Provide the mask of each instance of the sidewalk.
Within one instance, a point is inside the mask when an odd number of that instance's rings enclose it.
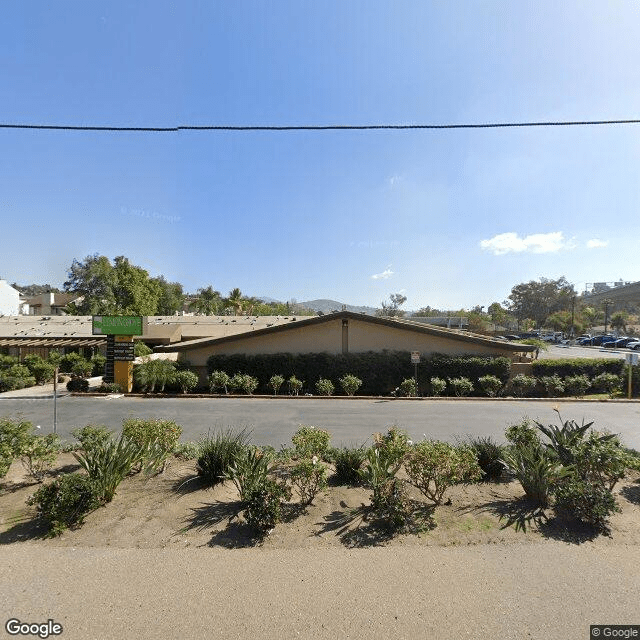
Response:
[[[11,618],[39,624],[51,619],[63,626],[63,639],[146,639],[264,638],[325,640],[370,638],[419,640],[429,638],[589,640],[589,624],[640,624],[637,595],[640,591],[640,548],[619,545],[597,546],[560,543],[432,547],[408,546],[403,548],[255,550],[183,549],[55,548],[43,544],[24,543],[0,547],[0,608],[3,626]]]
[[[54,388],[54,383],[50,383],[42,385],[38,385],[21,389],[0,393],[0,399],[5,398],[20,398],[24,399],[37,398],[53,398]],[[66,383],[58,383],[57,388],[57,397],[61,397],[70,395],[66,388]],[[102,381],[102,376],[89,378],[90,389],[99,386]]]

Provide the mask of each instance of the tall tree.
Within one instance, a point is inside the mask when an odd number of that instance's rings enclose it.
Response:
[[[240,289],[239,288],[235,288],[230,291],[228,296],[225,300],[227,306],[232,308],[235,315],[241,315],[243,312],[244,302],[244,298]]]
[[[532,281],[513,286],[508,303],[509,309],[520,323],[527,318],[534,320],[538,328],[543,326],[547,316],[557,311],[568,310],[571,305],[571,300],[576,294],[573,284],[569,283],[563,276],[556,280],[542,278],[537,281]]]
[[[376,311],[376,316],[398,317],[402,317],[405,315],[405,311],[400,309],[400,306],[406,303],[407,297],[399,293],[389,295],[389,302],[382,301],[381,308]]]
[[[160,296],[158,302],[157,315],[172,315],[182,310],[184,305],[185,297],[182,285],[176,282],[173,283],[167,282],[163,276],[152,279],[158,284],[160,291]]]
[[[199,313],[205,315],[217,315],[223,310],[223,302],[219,291],[212,289],[214,288],[210,285],[205,288],[198,289],[196,300],[192,303],[192,307]]]
[[[161,288],[157,281],[150,278],[148,272],[142,268],[131,264],[125,256],[115,257],[113,266],[107,257],[95,254],[82,261],[74,260],[68,273],[68,279],[64,284],[65,291],[81,296],[81,299],[69,305],[68,309],[70,313],[93,315],[107,314],[116,315],[156,315],[161,294]]]

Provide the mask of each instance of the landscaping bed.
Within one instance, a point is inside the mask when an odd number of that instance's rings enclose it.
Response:
[[[640,545],[640,474],[633,472],[617,484],[613,492],[621,511],[611,515],[608,535],[599,533],[584,525],[556,517],[553,510],[535,508],[526,500],[520,483],[508,478],[501,481],[454,485],[447,490],[446,504],[430,508],[416,488],[408,487],[409,498],[422,508],[423,520],[420,528],[408,533],[393,533],[383,523],[352,516],[354,511],[370,504],[371,491],[363,487],[336,486],[332,479],[330,465],[328,490],[318,494],[306,510],[300,509],[296,494],[285,506],[282,520],[269,535],[259,538],[243,519],[237,488],[229,481],[211,488],[205,486],[197,478],[195,461],[171,457],[163,473],[148,477],[138,474],[129,476],[120,484],[112,501],[90,513],[80,528],[66,531],[59,537],[45,539],[46,528],[36,517],[36,508],[25,503],[40,485],[31,478],[17,459],[0,482],[0,543],[74,547],[156,548],[207,547],[235,548],[260,545],[264,549],[355,547],[381,545],[430,545],[521,544],[557,540],[573,543]],[[61,474],[81,469],[71,453],[61,453],[47,474],[45,484]]]

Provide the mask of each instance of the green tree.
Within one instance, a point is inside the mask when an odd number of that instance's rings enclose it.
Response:
[[[218,315],[222,310],[223,306],[223,302],[219,291],[213,289],[211,285],[197,290],[197,297],[191,305],[196,312],[205,315]]]
[[[74,260],[68,273],[68,279],[64,284],[64,290],[82,297],[82,299],[68,305],[68,311],[81,315],[121,314],[126,315],[153,315],[157,313],[161,293],[161,286],[157,280],[150,278],[148,272],[142,268],[131,264],[125,256],[115,257],[113,266],[107,257],[96,254],[87,258],[82,262]]]
[[[627,314],[624,312],[617,312],[612,315],[610,322],[611,329],[626,332],[627,330]]]
[[[232,308],[234,315],[240,315],[243,313],[244,301],[241,290],[239,288],[235,288],[230,291],[228,296],[225,300],[225,306]]]
[[[502,326],[506,326],[508,321],[509,315],[508,311],[498,302],[493,302],[488,308],[488,313],[494,325],[494,331],[498,331],[497,330],[498,325]]]
[[[542,327],[547,317],[556,311],[569,310],[571,306],[571,300],[576,294],[573,284],[569,283],[563,276],[556,280],[551,280],[546,278],[517,285],[513,287],[508,302],[509,309],[520,323],[526,318],[532,318],[538,327]]]
[[[407,297],[399,293],[395,294],[390,294],[389,298],[389,302],[382,301],[381,308],[376,311],[376,316],[387,317],[403,317],[406,313],[399,308],[407,301]]]
[[[160,290],[157,311],[157,315],[173,315],[177,312],[182,311],[184,304],[185,297],[182,285],[176,282],[170,283],[162,276],[153,279],[157,284]]]

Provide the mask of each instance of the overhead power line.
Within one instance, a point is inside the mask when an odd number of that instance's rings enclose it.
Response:
[[[118,132],[142,132],[161,133],[187,131],[336,131],[401,130],[436,130],[459,129],[477,129],[586,126],[619,125],[640,124],[640,119],[622,119],[618,120],[547,121],[520,122],[469,123],[433,124],[378,124],[356,125],[204,125],[181,125],[170,127],[141,127],[37,124],[20,124],[0,123],[0,129],[39,130]]]

